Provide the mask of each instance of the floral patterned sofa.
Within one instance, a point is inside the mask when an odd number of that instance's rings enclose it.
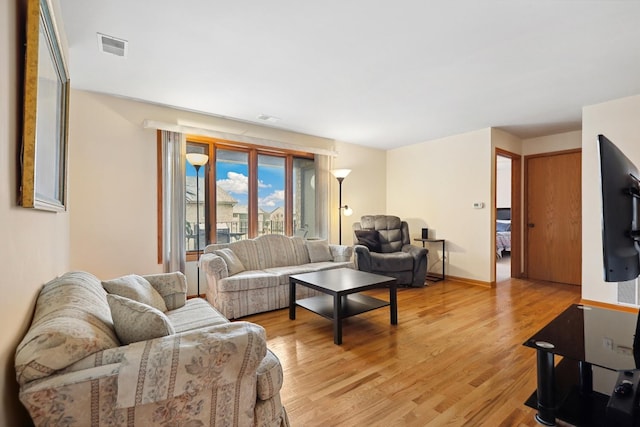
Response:
[[[213,306],[229,319],[235,319],[252,314],[289,307],[289,275],[339,268],[355,268],[352,260],[353,248],[349,246],[330,244],[325,240],[306,240],[299,236],[290,237],[272,234],[225,244],[213,244],[206,247],[200,259],[200,266],[206,277],[206,297]],[[300,299],[321,294],[307,287],[298,286],[296,298]]]
[[[126,276],[125,283],[148,284],[161,296],[152,303],[167,306],[164,313],[153,306],[104,291],[108,284],[85,272],[70,272],[44,285],[37,299],[33,321],[16,351],[15,364],[21,399],[36,426],[63,425],[90,426],[158,425],[167,426],[288,426],[289,422],[280,398],[283,376],[282,366],[276,356],[266,348],[265,332],[261,326],[247,322],[230,322],[203,299],[186,299],[186,281],[182,272],[147,276]],[[141,313],[165,320],[163,336],[123,345],[119,337],[136,338],[145,325],[155,323],[147,318],[135,318]],[[123,306],[127,315],[120,314]]]

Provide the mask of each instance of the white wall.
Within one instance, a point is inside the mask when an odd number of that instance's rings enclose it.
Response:
[[[430,228],[430,237],[446,239],[447,249],[447,275],[487,282],[491,281],[493,272],[491,242],[491,207],[493,202],[492,181],[493,170],[491,128],[476,131],[390,150],[387,154],[387,213],[399,216],[408,222],[412,240],[420,236],[422,226]],[[484,209],[473,209],[473,202],[484,202]],[[436,260],[430,257],[430,266]]]
[[[0,373],[0,426],[15,426],[28,424],[28,416],[18,399],[18,388],[15,380],[14,357],[15,350],[30,323],[36,298],[42,285],[69,269],[69,212],[53,213],[17,207],[18,169],[18,148],[21,142],[22,102],[23,37],[26,1],[0,1],[0,93],[0,197],[0,258],[2,262],[2,273],[0,280]]]
[[[511,159],[507,158],[507,161],[498,161],[496,167],[496,208],[511,208]]]
[[[582,255],[583,259],[582,268],[582,297],[585,299],[615,304],[617,303],[617,283],[604,283],[603,276],[602,243],[601,234],[601,201],[599,179],[599,170],[596,140],[598,134],[603,134],[621,149],[636,165],[640,167],[640,95],[594,105],[583,107],[582,151]]]
[[[577,130],[575,131],[534,138],[526,139],[522,140],[522,154],[526,156],[529,155],[582,148],[582,131]]]
[[[353,209],[353,215],[348,217],[342,216],[342,243],[351,246],[354,242],[352,228],[353,222],[359,222],[362,215],[385,214],[387,210],[387,194],[386,151],[373,149],[348,143],[336,142],[335,148],[338,153],[337,157],[333,160],[331,168],[336,169],[346,168],[353,170],[342,183],[342,202]],[[338,243],[338,182],[332,175],[330,179],[332,184],[331,199],[331,243]]]

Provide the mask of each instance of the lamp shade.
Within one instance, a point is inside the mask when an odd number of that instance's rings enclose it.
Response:
[[[187,153],[186,156],[188,162],[194,166],[201,166],[207,163],[208,159],[208,155],[199,153]]]
[[[336,178],[340,179],[340,178],[344,179],[345,178],[350,174],[351,170],[349,169],[334,169],[336,170],[331,170],[331,172]]]

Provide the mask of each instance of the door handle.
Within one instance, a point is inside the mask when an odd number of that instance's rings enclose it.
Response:
[[[535,224],[533,223],[529,223],[526,225],[530,228],[534,228],[535,226]]]

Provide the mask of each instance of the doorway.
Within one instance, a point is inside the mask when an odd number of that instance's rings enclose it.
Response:
[[[511,222],[512,218],[511,211],[511,176],[512,162],[510,158],[505,156],[497,155],[496,158],[496,275],[496,282],[500,282],[511,278]]]
[[[526,230],[525,235],[525,272],[528,279],[581,285],[581,277],[582,228],[581,219],[581,150],[569,150],[525,157]]]
[[[495,237],[494,244],[495,252],[494,275],[496,284],[512,277],[521,277],[522,273],[521,262],[522,247],[521,232],[522,215],[521,204],[521,155],[501,149],[496,148],[495,155],[495,211],[492,217],[495,224]]]

